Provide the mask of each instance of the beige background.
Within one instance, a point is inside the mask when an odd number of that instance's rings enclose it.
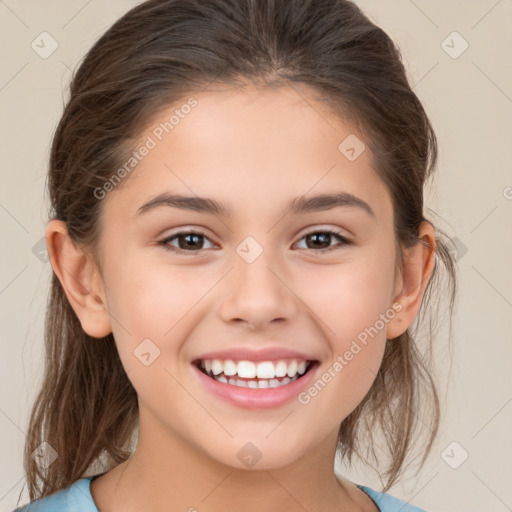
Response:
[[[388,491],[431,512],[512,511],[512,435],[512,378],[510,368],[512,357],[512,283],[511,260],[512,177],[510,155],[512,124],[512,0],[428,0],[359,0],[362,9],[400,45],[415,90],[431,118],[440,142],[439,173],[427,196],[427,205],[438,213],[439,226],[458,239],[458,266],[461,287],[454,322],[454,346],[451,373],[447,373],[446,324],[438,339],[444,418],[433,451],[421,473]],[[126,0],[72,0],[68,1],[0,0],[1,60],[0,76],[1,134],[0,230],[2,243],[0,255],[0,316],[2,352],[0,378],[0,510],[12,511],[23,484],[22,451],[29,410],[41,376],[43,319],[47,287],[51,269],[39,247],[46,219],[45,174],[51,137],[62,110],[71,71],[94,42],[108,26],[137,2]],[[46,60],[30,47],[33,41],[39,42],[45,30],[58,42],[58,48]],[[379,481],[374,473],[356,467],[348,476],[355,481],[379,489]]]

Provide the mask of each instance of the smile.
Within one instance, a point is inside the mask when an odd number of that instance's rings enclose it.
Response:
[[[286,385],[296,380],[306,373],[314,362],[295,359],[285,359],[273,361],[265,361],[255,362],[247,360],[236,361],[228,359],[226,360],[212,359],[214,360],[201,360],[195,361],[195,365],[205,374],[218,382],[234,386],[257,389],[274,388]]]

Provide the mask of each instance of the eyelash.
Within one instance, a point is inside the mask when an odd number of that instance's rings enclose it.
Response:
[[[307,250],[323,254],[329,252],[336,250],[340,250],[353,243],[339,232],[326,229],[328,230],[319,230],[306,233],[299,241],[305,239],[308,235],[319,234],[326,234],[338,238],[342,243],[323,249],[318,250],[310,249],[305,249]],[[205,233],[199,230],[195,231],[182,231],[174,234],[158,242],[165,249],[180,254],[188,254],[200,252],[201,251],[183,250],[170,245],[169,242],[173,239],[188,235],[198,235],[209,239]]]

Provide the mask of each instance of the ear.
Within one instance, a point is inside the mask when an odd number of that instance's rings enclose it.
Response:
[[[420,241],[412,247],[404,250],[403,272],[397,274],[393,303],[399,303],[401,308],[394,318],[387,323],[387,339],[393,339],[404,333],[414,321],[420,308],[423,296],[435,266],[435,228],[427,221],[422,221],[419,230]]]
[[[63,221],[51,220],[47,225],[45,233],[48,253],[53,270],[57,276],[73,309],[80,321],[83,329],[90,336],[100,338],[105,336],[112,332],[110,317],[107,310],[102,277],[92,256],[78,247],[69,236],[66,225]]]

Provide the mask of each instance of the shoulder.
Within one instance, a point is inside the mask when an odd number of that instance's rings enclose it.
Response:
[[[90,482],[93,477],[87,477],[78,480],[69,486],[57,492],[34,501],[24,506],[13,511],[14,512],[98,512],[90,492]]]
[[[427,512],[402,500],[385,493],[381,493],[363,485],[356,484],[360,489],[369,495],[379,508],[381,512]]]

